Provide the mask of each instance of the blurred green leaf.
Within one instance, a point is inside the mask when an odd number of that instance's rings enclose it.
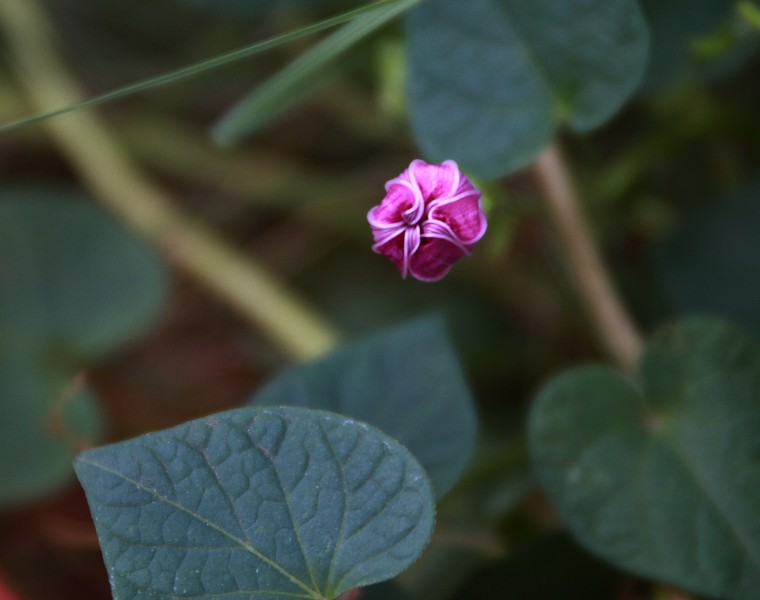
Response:
[[[54,492],[71,480],[73,473],[71,464],[76,452],[71,440],[67,436],[91,440],[101,433],[100,415],[91,396],[83,391],[64,399],[66,383],[53,377],[42,377],[32,369],[28,363],[2,358],[0,362],[0,507],[22,504]]]
[[[313,83],[313,78],[321,68],[345,51],[388,22],[419,2],[421,0],[399,0],[389,5],[385,5],[360,16],[320,42],[250,94],[229,111],[214,127],[212,133],[216,142],[222,145],[230,145],[249,135],[290,108],[301,99],[304,87]]]
[[[739,32],[733,30],[731,25],[737,3],[733,0],[702,0],[695,2],[688,0],[640,0],[651,31],[651,56],[641,90],[646,94],[652,94],[663,90],[688,76],[700,73],[709,78],[729,74],[742,65],[755,49],[756,41],[749,39],[739,39]],[[707,44],[713,48],[708,51]]]
[[[492,178],[509,173],[527,164],[552,137],[558,125],[565,122],[578,131],[588,130],[606,122],[635,90],[643,73],[647,51],[647,30],[637,4],[632,0],[470,0],[442,0],[424,3],[408,14],[408,89],[412,128],[423,151],[435,161],[452,158],[481,177]]]
[[[735,327],[722,322],[693,319],[664,329],[647,347],[637,385],[608,367],[583,367],[558,376],[542,389],[530,415],[530,445],[538,478],[574,535],[584,546],[622,568],[696,592],[734,600],[755,599],[760,582],[760,478],[757,459],[760,448],[760,349],[755,341]]]
[[[52,492],[72,477],[71,463],[77,442],[90,441],[100,430],[100,418],[92,397],[82,391],[69,398],[67,390],[77,370],[142,331],[156,315],[166,293],[167,277],[164,267],[148,247],[79,196],[50,189],[26,187],[4,187],[0,204],[0,504],[22,503]]]
[[[686,216],[672,235],[653,250],[654,263],[664,290],[679,313],[697,312],[717,314],[740,322],[760,334],[760,237],[757,232],[760,221],[760,185],[755,184],[730,199],[711,202],[695,209]]]
[[[427,543],[435,520],[432,490],[423,469],[406,449],[378,430],[340,415],[306,408],[242,408],[83,453],[75,464],[94,517],[114,593],[116,598],[142,598],[150,596],[257,598],[272,600],[282,597],[332,599],[349,590],[393,577],[415,559]]]
[[[76,369],[134,336],[146,327],[156,315],[164,299],[167,286],[167,275],[164,267],[150,247],[130,234],[111,218],[76,195],[35,188],[3,188],[0,204],[0,355],[20,356],[34,363],[39,370],[65,372]]]
[[[439,499],[455,484],[470,461],[475,441],[477,426],[473,400],[448,337],[442,319],[424,317],[340,348],[324,358],[286,371],[258,393],[251,401],[259,405],[296,405],[329,410],[371,423],[406,446],[418,459],[430,476]]]

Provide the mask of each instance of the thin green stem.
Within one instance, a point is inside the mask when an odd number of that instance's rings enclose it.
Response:
[[[396,4],[401,0],[381,0],[364,6],[272,38],[252,44],[248,46],[157,76],[142,80],[84,100],[80,100],[39,114],[0,125],[0,133],[4,133],[73,111],[86,108],[91,108],[105,103],[196,76],[210,70],[238,61],[316,33],[348,22],[384,7]]]

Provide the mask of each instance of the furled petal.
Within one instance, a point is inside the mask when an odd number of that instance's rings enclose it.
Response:
[[[382,253],[379,248],[387,243],[391,240],[403,234],[405,230],[404,225],[398,225],[398,226],[379,229],[373,229],[374,244],[372,247],[374,251]]]
[[[440,165],[432,165],[418,159],[412,162],[406,172],[411,181],[417,185],[426,201],[441,197],[454,195],[459,187],[461,177],[459,168],[454,160],[448,160]]]
[[[409,272],[410,262],[412,258],[419,248],[421,240],[419,227],[411,227],[406,230],[404,236],[404,249],[402,269],[402,278],[406,278]]]
[[[404,182],[399,177],[386,183],[386,194],[380,204],[372,208],[368,214],[368,220],[371,226],[376,228],[380,228],[387,225],[403,223],[403,215],[404,212],[418,205],[421,200],[420,191],[415,192],[409,184]]]
[[[412,276],[421,281],[430,282],[440,280],[446,275],[457,260],[465,255],[461,248],[445,240],[434,238],[422,239],[418,250],[413,255],[410,261],[409,270]]]
[[[373,245],[373,250],[387,257],[394,263],[401,273],[403,278],[406,278],[410,271],[410,266],[412,258],[420,246],[421,240],[419,227],[405,227],[391,233],[388,231],[386,237]]]
[[[448,225],[459,240],[466,244],[473,244],[484,236],[487,226],[487,220],[482,207],[481,193],[464,177],[465,181],[456,195],[451,198],[444,198],[431,202],[428,218],[442,221]]]
[[[464,254],[469,255],[469,248],[459,239],[445,222],[429,219],[423,225],[423,238],[432,238],[444,240],[458,247]]]
[[[446,275],[455,261],[469,253],[474,243],[484,235],[488,223],[482,208],[481,194],[468,178],[461,173],[454,161],[446,161],[440,165],[432,165],[416,159],[402,174],[386,183],[386,195],[380,204],[369,211],[368,216],[374,239],[373,250],[386,256],[393,262],[405,278],[410,273],[421,281],[436,281]]]

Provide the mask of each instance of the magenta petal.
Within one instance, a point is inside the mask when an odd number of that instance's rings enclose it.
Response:
[[[373,249],[376,252],[380,252],[379,248],[387,243],[391,240],[402,235],[406,229],[402,226],[397,226],[395,227],[391,227],[379,229],[373,229],[373,236],[374,240]]]
[[[447,203],[445,199],[433,203],[429,213],[429,218],[442,221],[448,225],[459,240],[466,244],[472,244],[481,239],[487,229],[487,220],[482,205],[480,193],[470,184],[471,190],[464,189],[456,196],[461,196],[458,200]]]
[[[457,164],[453,161],[449,160],[440,165],[431,165],[419,159],[412,162],[406,172],[410,178],[414,180],[421,191],[424,198],[428,201],[439,197],[453,195],[459,187],[461,178],[460,172]]]
[[[409,187],[397,182],[396,184],[387,186],[387,192],[380,204],[369,211],[368,216],[371,225],[377,227],[384,223],[387,224],[399,223],[403,221],[402,213],[416,206],[415,195]]]
[[[367,216],[374,238],[373,250],[386,256],[393,262],[405,278],[410,273],[421,281],[435,281],[444,277],[459,258],[469,254],[472,247],[485,233],[487,222],[482,205],[481,194],[461,172],[454,161],[446,161],[440,165],[432,165],[416,159],[402,174],[386,183],[386,195],[380,204],[369,211]]]
[[[403,275],[405,268],[404,259],[405,241],[405,235],[401,233],[392,237],[383,243],[376,244],[373,248],[376,252],[385,256],[392,261]]]
[[[409,271],[417,280],[429,282],[439,280],[447,274],[455,262],[465,254],[460,248],[444,240],[434,238],[425,240],[410,260]]]
[[[402,277],[406,278],[409,272],[410,261],[419,248],[421,239],[419,227],[413,227],[407,229],[404,234],[404,248],[402,268]]]

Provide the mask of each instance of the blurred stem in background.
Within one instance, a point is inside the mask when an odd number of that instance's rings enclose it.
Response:
[[[250,258],[237,251],[203,225],[175,208],[171,199],[137,168],[104,123],[92,112],[79,111],[49,121],[45,124],[65,155],[97,198],[137,232],[162,249],[171,261],[184,270],[229,304],[261,330],[293,359],[304,360],[315,357],[336,345],[338,336],[334,328],[302,301]],[[81,101],[83,94],[54,49],[52,27],[37,0],[10,3],[0,14],[0,28],[4,31],[10,52],[18,69],[18,78],[37,110],[45,112]]]
[[[620,299],[605,268],[582,213],[576,191],[567,168],[565,159],[559,145],[555,143],[543,150],[531,167],[537,181],[548,212],[565,250],[565,257],[576,292],[593,325],[599,339],[610,356],[620,368],[628,372],[635,371],[643,343],[640,335]]]
[[[171,200],[136,168],[113,135],[96,115],[81,110],[52,120],[47,125],[60,147],[98,198],[141,234],[162,248],[173,261],[237,309],[295,359],[309,359],[334,346],[338,341],[334,330],[268,273],[249,258],[237,252],[201,224],[176,210]],[[566,258],[574,286],[606,351],[619,366],[628,372],[635,369],[642,344],[639,334],[617,295],[591,237],[559,147],[555,143],[540,154],[532,167],[551,218],[566,249]],[[46,111],[80,102],[83,95],[55,52],[51,26],[36,0],[15,4],[0,16],[0,25],[4,28],[19,69],[19,79],[39,111]]]

